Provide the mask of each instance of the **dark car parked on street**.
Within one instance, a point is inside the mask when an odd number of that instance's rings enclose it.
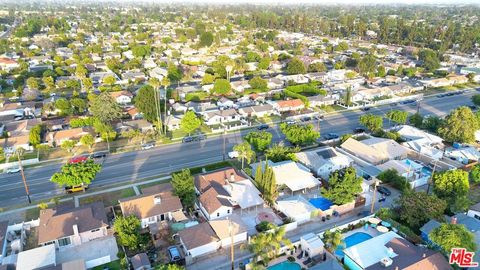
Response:
[[[377,191],[381,194],[386,196],[390,196],[391,194],[391,192],[388,188],[381,186],[380,185],[377,189]]]

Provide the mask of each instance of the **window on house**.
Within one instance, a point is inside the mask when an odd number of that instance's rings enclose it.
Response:
[[[58,240],[59,246],[67,246],[71,244],[70,238],[68,237],[64,238]]]
[[[95,232],[100,231],[100,228],[96,229],[90,231],[92,232]]]
[[[229,210],[228,208],[227,213],[230,214],[230,209]]]
[[[217,213],[217,217],[221,216],[220,215],[220,213]]]

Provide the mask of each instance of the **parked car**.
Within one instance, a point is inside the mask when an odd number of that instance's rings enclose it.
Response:
[[[287,119],[286,124],[291,125],[296,124],[296,121],[294,120],[288,120]]]
[[[142,145],[142,150],[147,150],[151,149],[156,145],[153,143],[147,143]]]
[[[363,111],[369,111],[370,109],[370,107],[364,107],[360,109]]]
[[[96,159],[101,158],[105,158],[107,156],[107,152],[103,151],[104,152],[98,152],[91,154],[90,158]]]
[[[379,186],[377,189],[377,191],[381,194],[385,196],[389,196],[391,195],[391,191],[387,188],[383,186]]]
[[[305,116],[307,117],[303,117],[301,120],[301,121],[306,122],[313,120],[310,118],[312,117]]]
[[[269,125],[265,124],[262,124],[258,126],[257,129],[260,130],[265,130],[269,128]]]
[[[318,120],[324,120],[324,115],[318,115],[314,116],[315,119]]]
[[[68,163],[73,164],[84,162],[87,160],[88,160],[88,156],[78,156],[71,158],[68,162]]]
[[[364,133],[366,130],[363,128],[360,127],[356,128],[353,130],[355,134],[362,133]]]
[[[187,143],[195,141],[194,140],[194,138],[193,137],[187,136],[188,137],[184,137],[182,140],[183,143]]]
[[[324,136],[324,137],[326,140],[330,140],[339,138],[339,135],[335,133],[329,133]]]
[[[83,185],[73,186],[65,186],[65,188],[64,188],[66,192],[67,193],[71,193],[82,192],[88,189],[88,185],[84,184],[86,185],[81,184]]]
[[[171,246],[167,249],[170,261],[171,262],[175,262],[181,260],[181,255],[179,249],[175,246]]]
[[[7,174],[12,174],[20,172],[20,168],[18,167],[11,167],[13,168],[8,168],[6,171]]]
[[[232,158],[237,158],[239,155],[240,154],[236,151],[232,151],[228,153],[229,158],[234,159]]]
[[[199,135],[192,136],[194,142],[195,141],[200,141],[206,139],[206,135],[204,134],[197,134]]]
[[[472,110],[476,110],[478,108],[474,105],[469,105],[468,107]]]

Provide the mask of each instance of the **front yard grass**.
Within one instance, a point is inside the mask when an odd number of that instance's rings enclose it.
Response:
[[[122,269],[121,267],[120,260],[116,260],[109,263],[97,266],[92,269],[95,270],[101,270],[105,269],[114,270],[118,270]]]
[[[106,207],[114,206],[114,205],[118,204],[118,200],[124,198],[131,197],[136,195],[134,189],[130,187],[131,188],[127,188],[120,190],[109,192],[84,197],[80,198],[79,203],[80,201],[80,205],[83,205],[99,201],[102,201]]]
[[[139,187],[137,188],[139,188],[142,193],[143,191],[143,189],[146,188],[158,185],[164,183],[170,182],[171,180],[172,179],[168,179],[164,180],[161,180],[145,184],[137,186]]]

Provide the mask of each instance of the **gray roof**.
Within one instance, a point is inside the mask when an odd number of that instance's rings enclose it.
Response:
[[[435,220],[430,220],[420,228],[420,231],[428,235],[434,229],[440,226],[441,224],[441,223]]]
[[[324,262],[322,262],[308,269],[313,270],[344,270],[344,269],[341,264],[340,264],[334,259],[328,259]]]
[[[473,205],[468,209],[475,211],[480,211],[480,201],[479,203]]]
[[[463,214],[458,214],[454,216],[457,218],[457,224],[462,224],[470,231],[474,233],[479,232],[480,230],[480,220],[468,216],[462,213]]]

